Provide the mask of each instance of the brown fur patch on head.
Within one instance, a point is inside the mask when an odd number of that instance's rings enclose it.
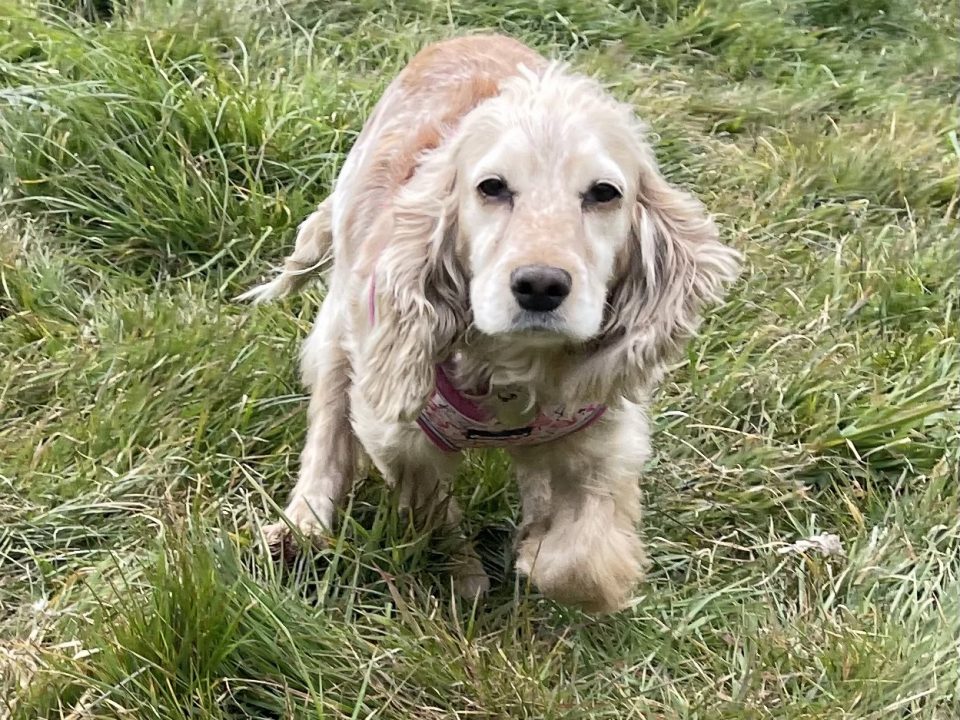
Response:
[[[499,80],[490,76],[478,76],[470,78],[459,86],[458,91],[450,96],[444,113],[438,118],[420,126],[394,159],[394,173],[391,178],[398,184],[405,184],[417,170],[422,154],[438,147],[444,139],[456,126],[462,118],[483,101],[498,94],[499,90]]]
[[[409,183],[421,165],[424,155],[438,148],[456,128],[464,116],[484,101],[497,95],[503,80],[517,74],[519,64],[536,69],[546,63],[537,53],[511,38],[481,35],[451,39],[428,46],[414,58],[385,93],[384,98],[397,100],[384,107],[374,123],[378,126],[369,161],[359,170],[360,184],[369,189],[364,197],[357,199],[348,212],[348,224],[353,225],[379,213],[399,188]]]

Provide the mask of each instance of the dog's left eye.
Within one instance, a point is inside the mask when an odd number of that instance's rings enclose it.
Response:
[[[591,205],[606,204],[621,198],[622,194],[619,189],[610,183],[600,182],[594,184],[584,193],[583,198],[585,204]]]
[[[482,181],[478,184],[477,189],[482,196],[488,199],[495,200],[504,200],[512,198],[512,192],[503,179],[499,177],[492,177]]]

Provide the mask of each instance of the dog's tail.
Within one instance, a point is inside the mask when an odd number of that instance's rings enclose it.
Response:
[[[256,304],[282,298],[298,291],[314,277],[331,260],[333,239],[331,205],[329,197],[310,215],[299,226],[294,251],[285,260],[282,270],[278,276],[239,295],[236,301],[251,301]]]

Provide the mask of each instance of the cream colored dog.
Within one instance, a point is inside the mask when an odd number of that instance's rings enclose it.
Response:
[[[303,383],[310,389],[309,424],[299,477],[282,522],[266,529],[270,542],[279,542],[293,525],[309,535],[330,528],[354,479],[361,446],[415,516],[442,506],[446,523],[457,525],[460,513],[447,488],[463,447],[507,444],[523,496],[516,565],[546,596],[596,612],[622,608],[643,571],[644,550],[636,531],[641,512],[639,476],[650,449],[646,399],[668,360],[695,331],[705,304],[718,301],[738,271],[738,254],[718,241],[716,228],[695,198],[665,182],[631,108],[612,99],[596,81],[569,72],[512,39],[478,35],[441,42],[422,50],[388,87],[344,163],[334,191],[303,224],[281,275],[242,297],[260,301],[294,292],[334,254],[328,293],[302,354]],[[489,583],[471,546],[464,542],[454,577],[459,591],[469,597],[485,590]],[[494,431],[457,425],[472,421],[457,410],[461,401],[478,414],[496,418]],[[437,395],[439,383],[455,387],[450,403]],[[569,419],[584,406],[590,424]]]

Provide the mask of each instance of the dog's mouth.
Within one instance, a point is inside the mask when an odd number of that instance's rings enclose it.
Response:
[[[556,312],[542,312],[520,311],[513,319],[511,332],[522,333],[565,335],[564,331],[565,323],[557,316]]]
[[[554,312],[538,312],[520,311],[513,319],[510,327],[504,334],[524,344],[537,347],[547,347],[565,344],[577,339],[570,331],[566,322]]]

